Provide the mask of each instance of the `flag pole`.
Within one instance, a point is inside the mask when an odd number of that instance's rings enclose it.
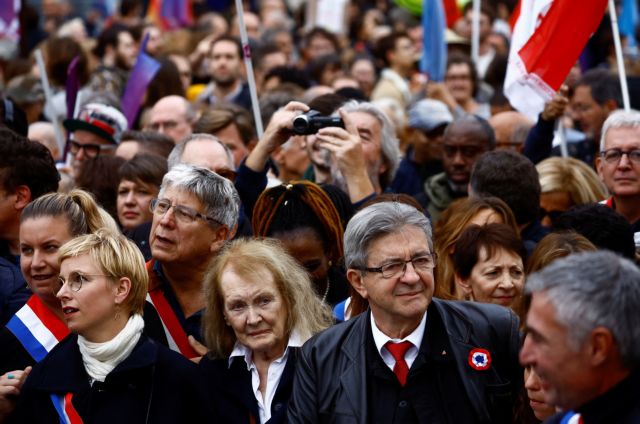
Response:
[[[244,14],[242,4],[242,0],[235,0],[235,3],[237,11],[238,21],[243,49],[244,61],[246,69],[248,85],[249,85],[253,113],[258,139],[262,138],[263,132],[263,125],[260,112],[254,73],[251,60],[251,55],[248,37],[244,20]]]
[[[64,151],[66,144],[60,128],[60,124],[54,110],[52,102],[53,96],[46,71],[46,67],[43,58],[42,53],[40,49],[35,49],[34,54],[36,60],[45,97],[45,107],[48,107],[50,112],[54,127],[54,132],[57,143],[60,149]]]
[[[621,88],[624,108],[625,111],[630,111],[630,106],[629,93],[627,83],[625,67],[622,54],[622,50],[618,25],[617,13],[615,7],[614,0],[609,0],[609,11],[612,28],[616,57]]]
[[[472,8],[473,12],[472,19],[472,28],[471,51],[471,56],[473,63],[477,66],[479,58],[480,19],[480,0],[473,0]]]

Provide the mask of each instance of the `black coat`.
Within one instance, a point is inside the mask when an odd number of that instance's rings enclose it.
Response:
[[[255,423],[260,423],[258,405],[252,388],[251,373],[247,368],[244,358],[234,358],[230,368],[228,359],[210,359],[204,356],[199,365],[208,402],[213,409],[209,414],[217,417],[219,422],[239,424],[251,422],[249,417],[253,417]],[[271,417],[268,423],[273,424],[285,423],[288,404],[291,395],[296,364],[300,349],[290,346],[286,364],[271,405]]]
[[[640,423],[640,370],[636,370],[632,374],[605,393],[590,401],[576,410],[582,417],[582,422],[586,424],[635,424]],[[559,413],[548,419],[545,423],[553,424],[557,424],[561,423],[565,413]]]
[[[71,335],[62,341],[39,363],[35,365],[24,386],[15,411],[10,418],[11,423],[27,424],[32,423],[56,423],[60,420],[50,397],[52,393],[60,394],[73,393],[73,405],[85,424],[168,423],[195,423],[204,422],[202,391],[199,386],[196,366],[178,354],[162,346],[143,335],[129,356],[112,371],[102,383],[97,381],[90,385],[77,342],[77,335]]]
[[[433,299],[428,309],[428,318],[434,314],[438,315],[448,337],[452,352],[466,395],[452,400],[447,407],[466,407],[471,404],[476,423],[489,423],[502,422],[497,416],[509,415],[523,383],[523,372],[518,362],[519,343],[518,318],[509,309],[494,305],[469,302],[452,302]],[[330,328],[311,339],[304,345],[298,359],[292,397],[289,405],[288,420],[292,423],[313,423],[320,422],[343,423],[364,423],[375,422],[375,417],[367,417],[369,408],[367,402],[369,378],[367,374],[366,339],[371,332],[367,312],[348,321]],[[474,348],[488,349],[492,359],[491,366],[483,371],[473,369],[469,363],[469,355]]]

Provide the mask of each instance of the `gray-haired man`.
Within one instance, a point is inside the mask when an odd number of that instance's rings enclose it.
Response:
[[[637,319],[640,308],[640,271],[633,263],[610,252],[601,251],[576,254],[556,261],[541,271],[530,276],[527,282],[527,292],[533,296],[527,318],[527,334],[520,356],[523,365],[532,367],[539,377],[545,394],[545,403],[559,407],[564,411],[549,419],[548,423],[563,423],[570,419],[586,423],[640,423],[640,375],[637,368],[640,363],[640,327]],[[582,418],[573,418],[578,413]]]

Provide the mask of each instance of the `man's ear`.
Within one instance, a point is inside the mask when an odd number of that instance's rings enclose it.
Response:
[[[468,279],[464,279],[457,274],[458,273],[454,273],[454,280],[456,285],[460,290],[462,294],[466,297],[472,292],[471,286]]]
[[[237,229],[237,225],[232,229],[234,230],[229,230],[225,225],[221,225],[214,230],[214,236],[210,245],[210,252],[214,254],[220,251],[226,242],[234,236]]]
[[[25,185],[21,185],[16,187],[14,191],[16,195],[15,209],[21,211],[33,200],[31,192],[29,187]]]
[[[364,285],[363,276],[361,271],[350,268],[347,271],[347,278],[354,289],[357,292],[365,299],[368,299],[368,293]]]
[[[604,327],[597,327],[592,330],[588,338],[586,348],[589,349],[588,353],[589,355],[591,366],[598,366],[607,361],[612,359],[616,345],[614,338],[610,330]]]

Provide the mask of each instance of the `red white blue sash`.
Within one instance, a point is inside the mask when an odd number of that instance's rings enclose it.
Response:
[[[16,337],[26,350],[33,358],[37,362],[41,361],[47,354],[54,347],[70,333],[65,323],[50,310],[45,305],[35,294],[27,302],[10,320],[6,326]]]
[[[190,359],[200,356],[191,346],[188,340],[188,336],[180,323],[178,318],[165,297],[162,287],[153,269],[153,261],[147,262],[147,268],[151,282],[150,286],[150,290],[147,295],[147,299],[155,308],[161,320],[163,327],[170,349],[180,353],[187,358]]]
[[[60,420],[60,424],[82,424],[83,420],[75,409],[72,403],[73,393],[67,393],[66,395],[52,394],[50,396],[54,406],[59,416]]]

